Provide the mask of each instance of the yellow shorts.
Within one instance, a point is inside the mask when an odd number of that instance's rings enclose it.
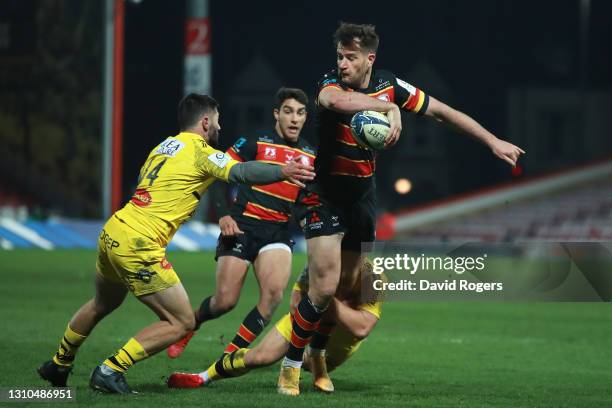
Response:
[[[96,265],[96,272],[106,280],[124,284],[135,296],[140,296],[155,293],[175,285],[180,281],[172,266],[165,258],[165,249],[154,241],[134,230],[118,218],[113,215],[104,226],[100,234],[98,244],[98,255]]]
[[[334,329],[326,346],[326,361],[328,371],[331,371],[339,366],[351,357],[359,348],[362,341],[357,339],[343,328],[338,326]],[[288,342],[290,342],[292,329],[291,317],[288,312],[276,323],[275,328],[282,337]]]

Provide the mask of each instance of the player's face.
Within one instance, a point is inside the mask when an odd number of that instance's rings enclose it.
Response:
[[[362,49],[358,42],[354,42],[349,45],[344,45],[338,42],[337,51],[337,61],[338,73],[342,82],[354,88],[360,88],[367,87],[367,76],[370,72],[375,59],[375,54]]]
[[[219,124],[219,112],[215,109],[214,113],[205,115],[202,121],[202,125],[204,130],[208,137],[208,144],[214,147],[218,145],[219,135],[221,128]]]
[[[284,100],[279,109],[274,109],[274,116],[277,122],[276,127],[277,133],[286,140],[293,142],[297,141],[306,119],[307,114],[305,105],[292,98]]]

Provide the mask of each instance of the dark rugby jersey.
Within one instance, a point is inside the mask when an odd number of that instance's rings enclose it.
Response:
[[[318,109],[317,114],[317,128],[319,140],[318,153],[315,163],[316,178],[309,188],[314,191],[318,190],[329,196],[351,201],[360,197],[370,190],[374,189],[375,152],[360,147],[352,136],[349,125],[352,115],[339,113],[325,108],[318,104],[318,95],[321,90],[330,87],[335,87],[345,91],[351,91],[360,92],[385,101],[393,102],[398,105],[401,109],[421,115],[427,110],[429,98],[423,91],[396,77],[393,73],[383,70],[373,70],[368,88],[362,89],[353,89],[341,82],[336,70],[334,70],[324,76],[319,82],[316,101]]]
[[[287,181],[282,181],[266,185],[239,185],[238,193],[235,202],[232,206],[231,213],[233,217],[241,216],[256,220],[261,220],[279,223],[287,223],[291,217],[292,208],[300,190],[298,186]],[[283,165],[297,158],[305,164],[314,165],[315,157],[315,151],[302,137],[295,143],[288,142],[279,136],[275,131],[248,138],[240,137],[227,152],[232,158],[241,162],[255,160],[272,164]]]

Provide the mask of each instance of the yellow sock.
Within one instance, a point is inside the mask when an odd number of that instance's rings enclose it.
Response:
[[[250,370],[246,366],[245,359],[246,353],[251,350],[247,348],[242,348],[225,355],[207,369],[208,379],[210,381],[214,381],[230,377],[237,377],[245,374]]]
[[[116,371],[123,373],[136,363],[147,358],[148,354],[137,340],[132,338],[112,356],[106,359],[103,363]]]
[[[72,365],[76,354],[80,345],[85,341],[87,337],[75,332],[68,325],[59,346],[58,351],[53,358],[55,364],[63,366],[70,366]]]

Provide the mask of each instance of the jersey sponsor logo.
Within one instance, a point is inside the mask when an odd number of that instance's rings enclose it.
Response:
[[[157,154],[161,154],[173,157],[182,149],[184,148],[185,144],[179,140],[172,138],[168,138],[163,142],[159,145],[156,151]]]
[[[272,160],[276,159],[277,155],[277,151],[275,147],[265,147],[264,152],[264,160]]]
[[[112,249],[120,246],[120,243],[112,238],[103,228],[102,230],[99,237],[99,238],[103,243],[103,244],[108,250],[112,250]]]
[[[324,223],[323,222],[317,213],[318,212],[315,212],[311,213],[309,218],[307,222],[306,223],[307,228],[312,231],[313,230],[318,230],[322,229]]]
[[[247,141],[247,139],[243,137],[241,137],[234,143],[233,147],[236,152],[240,152],[239,151],[244,145]]]
[[[405,89],[412,95],[416,95],[416,88],[410,84],[398,78],[396,78],[396,80],[399,86],[403,87]]]
[[[375,91],[378,91],[385,88],[390,86],[392,84],[387,80],[383,80],[385,79],[380,78],[378,83],[375,88]]]
[[[128,280],[132,281],[136,279],[148,284],[157,273],[153,271],[145,270],[147,269],[144,269],[137,271],[134,277],[133,278],[129,276],[128,275]]]
[[[258,141],[268,143],[273,143],[274,141],[273,139],[268,136],[264,135],[258,138]]]
[[[162,269],[169,270],[173,268],[172,264],[165,258],[163,258],[160,262],[160,267],[161,265]]]
[[[137,206],[144,208],[150,205],[152,201],[152,198],[150,194],[147,190],[143,189],[137,189],[131,199],[131,202]]]
[[[217,153],[213,153],[208,156],[208,160],[210,161],[218,167],[221,168],[225,168],[231,159],[230,156],[222,152],[215,152]]]
[[[382,94],[377,96],[377,99],[388,102],[390,102],[390,98],[388,94],[384,93]]]
[[[287,150],[285,150],[285,162],[288,163],[292,161],[294,157],[295,152]]]

